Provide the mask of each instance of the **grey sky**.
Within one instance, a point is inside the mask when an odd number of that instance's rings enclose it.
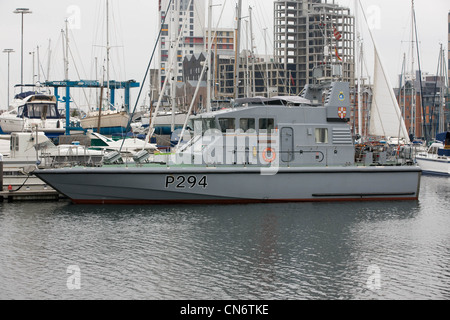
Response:
[[[70,17],[75,28],[70,31],[72,53],[75,58],[75,64],[71,59],[70,74],[71,79],[83,78],[91,79],[95,78],[95,56],[100,67],[103,63],[106,39],[104,25],[104,0],[0,0],[0,52],[7,48],[15,49],[15,53],[11,54],[11,86],[20,82],[20,16],[12,12],[17,8],[23,7],[32,9],[33,14],[25,15],[24,46],[24,82],[30,83],[32,79],[32,57],[29,53],[40,47],[41,79],[44,79],[42,72],[47,73],[49,38],[52,51],[50,79],[55,80],[62,80],[64,76],[61,34],[65,19]],[[112,78],[119,80],[134,79],[141,82],[155,42],[158,28],[157,0],[111,0],[111,45],[115,46],[112,50]],[[403,53],[409,54],[410,42],[411,0],[360,0],[365,9],[369,9],[369,17],[374,24],[373,33],[390,78],[394,82],[401,69]],[[440,42],[447,50],[447,17],[450,6],[448,0],[415,0],[416,6],[422,68],[423,72],[436,73]],[[243,16],[248,16],[247,9],[249,5],[253,6],[254,26],[258,54],[264,54],[265,48],[262,28],[268,28],[269,53],[273,52],[273,0],[243,0]],[[0,108],[6,109],[7,75],[7,55],[2,53],[0,57]],[[223,18],[219,24],[223,27],[233,27],[235,0],[227,0]],[[355,0],[335,0],[341,5],[352,8]],[[93,93],[83,93],[78,104],[85,105],[87,96]],[[214,7],[214,19],[220,16],[221,7]],[[134,89],[132,93],[132,102],[134,103],[138,90]],[[223,4],[225,0],[214,0],[213,4]],[[369,40],[366,33],[365,42]]]

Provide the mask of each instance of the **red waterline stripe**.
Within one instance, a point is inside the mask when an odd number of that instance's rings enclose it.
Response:
[[[351,198],[341,199],[343,198],[335,199],[297,199],[275,200],[201,200],[86,200],[72,199],[71,201],[76,204],[101,205],[177,205],[181,204],[185,205],[208,204],[222,204],[226,205],[237,204],[246,204],[269,203],[291,203],[324,202],[370,202],[393,201],[418,201],[419,197],[385,197],[381,198]]]

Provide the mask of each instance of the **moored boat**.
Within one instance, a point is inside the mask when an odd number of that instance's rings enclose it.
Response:
[[[75,203],[115,204],[120,203],[132,204],[189,203],[223,203],[349,201],[417,200],[419,196],[421,169],[408,161],[402,163],[385,161],[381,164],[370,159],[362,164],[355,162],[355,146],[349,122],[350,108],[350,92],[348,83],[336,82],[326,85],[308,85],[302,97],[296,104],[274,99],[247,102],[243,105],[190,117],[194,135],[180,133],[183,141],[165,164],[137,164],[135,168],[128,165],[90,168],[49,169],[35,171],[36,175]],[[319,104],[321,97],[325,97],[325,103]]]
[[[437,175],[450,176],[450,132],[443,132],[445,133],[438,134],[436,138],[436,142],[432,143],[426,152],[422,152],[416,155],[416,160],[417,162],[422,169],[425,174]]]
[[[99,117],[99,111],[89,112],[85,117],[81,119],[81,125],[83,129],[98,132],[98,128],[100,128],[100,134],[110,136],[118,134],[122,134],[127,133],[130,116],[126,111],[115,111],[109,110],[107,111],[102,111],[102,113]]]
[[[0,124],[2,131],[6,134],[17,132],[30,132],[36,129],[45,133],[49,138],[54,138],[64,134],[66,125],[65,121],[57,108],[57,100],[55,96],[44,93],[32,91],[28,91],[16,95],[10,107],[11,110],[0,115]],[[79,126],[79,120],[75,118],[71,118],[71,127]]]

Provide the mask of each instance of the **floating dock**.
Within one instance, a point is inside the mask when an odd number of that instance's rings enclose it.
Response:
[[[58,201],[65,198],[55,190],[48,186],[41,180],[34,175],[21,172],[16,168],[6,167],[0,160],[0,185],[2,188],[0,191],[0,202],[36,201]]]
[[[5,202],[32,201],[58,201],[62,198],[58,192],[54,190],[30,191],[32,190],[22,190],[18,191],[2,191],[0,194],[0,202]]]

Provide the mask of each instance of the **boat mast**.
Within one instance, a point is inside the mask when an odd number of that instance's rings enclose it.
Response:
[[[441,59],[440,66],[440,81],[441,79],[440,94],[439,115],[439,123],[438,127],[439,133],[441,133],[445,131],[445,114],[446,98],[446,94],[445,90],[448,77],[447,78],[446,71],[446,65],[445,54],[442,43],[440,45],[440,61]]]
[[[359,18],[358,11],[358,7],[357,0],[354,1],[355,11],[355,39],[356,43],[355,58],[356,63],[355,63],[357,78],[357,94],[358,100],[357,98],[358,110],[358,134],[361,138],[363,136],[362,123],[362,55],[360,55],[362,48],[361,37],[358,24]]]
[[[252,95],[251,96],[250,82],[251,80],[249,68],[250,63],[249,56],[249,46],[250,48],[249,41],[249,21],[247,20],[245,20],[246,26],[246,58],[245,75],[246,93],[246,97],[251,97]]]
[[[402,108],[403,117],[406,118],[406,81],[405,77],[406,69],[406,54],[404,53],[402,68],[403,72],[402,71],[403,89],[403,95],[402,104],[403,110]]]
[[[268,54],[267,49],[267,28],[264,28],[264,34],[265,52],[265,56],[266,64],[265,62],[266,70],[266,82],[267,98],[270,98],[270,92],[269,94],[270,89],[269,72]]]
[[[239,0],[238,3],[236,11],[237,26],[236,31],[236,38],[235,59],[235,87],[234,94],[236,100],[239,96],[239,80],[240,74],[239,76],[240,70],[240,32],[241,28],[242,0]]]
[[[110,51],[111,47],[110,47],[109,26],[109,0],[106,0],[106,34],[107,42],[106,46],[107,56],[107,66],[106,70],[107,76],[107,91],[106,91],[108,106],[108,110],[110,107],[110,57]]]
[[[404,95],[402,100],[402,92],[403,88],[405,85],[404,81],[405,67],[405,57],[404,55],[402,66],[402,70],[399,78],[399,82],[398,99],[399,107],[401,107],[401,114],[404,119],[406,110],[405,102],[405,98]],[[401,125],[399,127],[398,137],[398,141],[400,144]]]
[[[411,14],[412,18],[411,37],[411,119],[412,133],[415,138],[416,132],[416,103],[415,76],[415,72],[414,67],[415,63],[414,58],[415,45],[414,36],[414,0],[412,0],[412,10]]]
[[[65,80],[69,81],[69,45],[68,26],[68,19],[66,19],[65,22],[65,30],[66,28],[65,35],[66,44],[65,49]]]
[[[211,57],[212,51],[211,52],[212,45],[212,0],[209,0],[208,3],[208,36],[208,47],[206,51],[207,53],[207,63],[208,67],[207,82],[207,109],[206,107],[207,112],[211,112],[211,81],[212,67],[211,65],[212,61]],[[217,49],[217,44],[216,47]]]
[[[40,75],[40,48],[38,45],[36,49],[37,51],[37,80],[39,84],[41,82]]]
[[[175,122],[176,100],[176,93],[178,70],[178,62],[177,64],[178,59],[176,58],[178,55],[178,39],[177,35],[179,23],[179,19],[177,13],[180,8],[178,0],[174,0],[174,3],[171,12],[171,28],[172,32],[171,41],[171,49],[172,49],[171,53],[175,59],[172,59],[172,65],[171,72],[172,70],[171,78],[172,82],[171,91],[171,105],[172,109],[171,114],[171,132],[174,132],[175,128]]]
[[[48,54],[47,64],[47,68],[46,81],[48,81],[50,80],[50,76],[51,60],[51,56],[52,52],[51,47],[51,39],[49,39]]]
[[[252,87],[252,95],[250,96],[255,96],[256,94],[256,90],[255,71],[255,63],[254,46],[253,26],[252,12],[252,8],[250,5],[249,9],[250,29],[250,44],[251,48],[250,52],[252,61],[252,75],[251,79]]]

